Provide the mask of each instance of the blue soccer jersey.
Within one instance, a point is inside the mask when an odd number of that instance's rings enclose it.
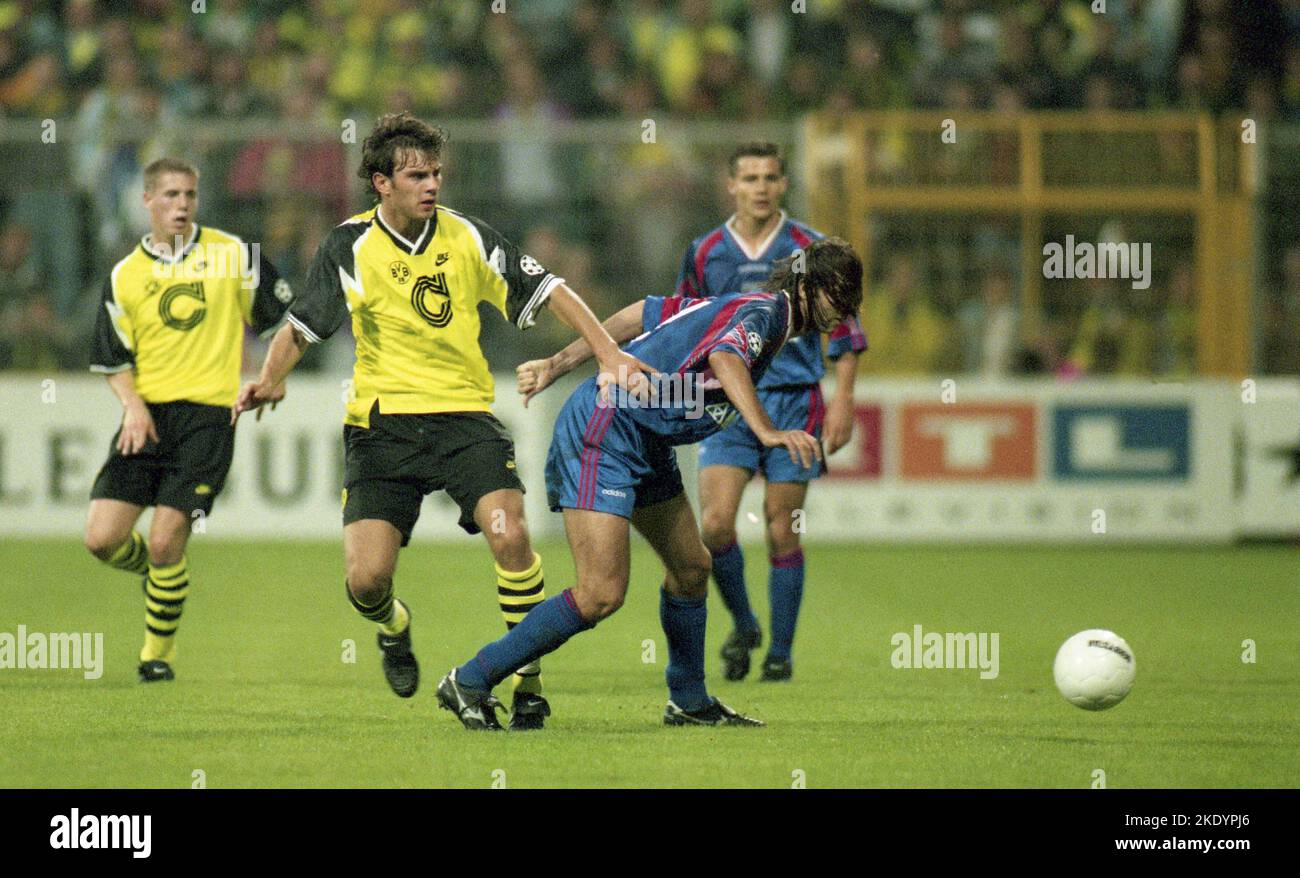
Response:
[[[559,413],[545,468],[549,507],[596,510],[629,517],[634,509],[666,500],[683,491],[673,447],[698,442],[735,421],[738,415],[709,364],[708,357],[717,350],[733,353],[744,361],[757,382],[787,340],[791,319],[789,299],[785,294],[752,293],[692,301],[679,296],[646,298],[643,313],[643,332],[624,349],[654,369],[658,397],[650,406],[638,405],[617,387],[610,387],[610,404],[600,402],[596,378],[589,378],[575,389]]]
[[[714,351],[728,351],[743,358],[756,384],[774,361],[788,336],[791,319],[789,297],[778,292],[725,295],[714,299],[690,300],[679,296],[646,298],[643,310],[643,334],[629,342],[624,349],[665,377],[658,381],[661,399],[650,407],[634,407],[616,387],[612,400],[640,426],[676,445],[693,444],[733,422],[737,415],[707,360]]]
[[[792,219],[782,212],[781,221],[767,241],[753,254],[746,251],[731,228],[734,218],[694,241],[686,252],[679,274],[677,294],[689,298],[714,297],[737,292],[746,293],[762,290],[775,262],[825,236],[810,227]],[[820,336],[816,333],[808,333],[788,343],[757,384],[760,389],[809,385],[819,382],[825,371]],[[867,348],[867,340],[858,319],[850,316],[829,334],[828,354],[835,359],[848,351],[861,352]]]

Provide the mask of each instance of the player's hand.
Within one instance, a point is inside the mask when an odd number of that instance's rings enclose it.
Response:
[[[822,456],[820,444],[816,438],[810,434],[800,430],[791,430],[787,431],[774,431],[759,438],[765,447],[785,447],[790,454],[792,459],[796,460],[805,469],[812,468],[814,461],[822,461]]]
[[[654,368],[619,349],[615,356],[606,361],[601,361],[597,380],[599,389],[600,399],[606,403],[610,401],[609,385],[621,387],[628,391],[631,397],[641,403],[649,403],[657,397],[652,379]]]
[[[159,439],[153,419],[149,410],[143,402],[130,404],[126,409],[117,441],[117,449],[124,456],[133,455],[144,449],[150,440],[157,443]]]
[[[854,425],[852,399],[836,397],[828,407],[823,427],[823,434],[825,442],[827,455],[833,454],[838,450],[848,444],[851,439]]]
[[[286,396],[286,387],[284,381],[272,388],[260,382],[248,382],[242,388],[232,409],[231,424],[235,424],[242,413],[253,409],[257,410],[256,420],[260,420],[263,413],[262,406],[269,402],[271,410]]]
[[[517,391],[524,397],[523,404],[526,409],[532,397],[539,393],[553,382],[558,376],[558,372],[551,358],[545,358],[525,362],[517,367]]]

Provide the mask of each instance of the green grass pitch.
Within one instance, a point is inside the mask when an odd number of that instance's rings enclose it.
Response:
[[[544,660],[545,683],[555,712],[546,731],[536,734],[472,735],[434,702],[433,687],[446,670],[503,630],[485,545],[415,545],[402,554],[398,592],[413,607],[422,690],[410,701],[394,698],[382,680],[373,628],[354,615],[343,594],[340,542],[263,544],[196,540],[190,552],[192,577],[174,684],[143,686],[134,681],[144,613],[137,581],[99,565],[72,541],[4,541],[0,561],[7,582],[0,630],[104,632],[104,676],[91,682],[76,670],[0,670],[0,787],[189,787],[200,770],[208,787],[372,787],[791,787],[898,786],[1089,787],[1100,768],[1109,787],[1292,786],[1300,775],[1296,695],[1300,688],[1300,567],[1294,548],[937,547],[812,545],[793,684],[722,681],[716,653],[730,625],[716,595],[710,597],[708,685],[726,703],[767,720],[766,729],[672,729],[661,726],[666,650],[658,621],[659,564],[642,544],[636,549],[630,595],[622,611]],[[1136,686],[1126,701],[1108,712],[1088,713],[1063,702],[1050,679],[1054,651],[1068,635],[1088,627],[1112,627],[1132,644],[1138,664]],[[908,670],[891,667],[891,635],[921,624],[925,631],[999,633],[1000,675],[983,681],[975,670]],[[541,545],[551,595],[572,582],[572,562],[565,546]],[[756,610],[765,621],[766,558],[752,545],[746,559]],[[1244,639],[1256,644],[1255,663],[1242,662]],[[356,643],[356,663],[342,660],[347,639]]]

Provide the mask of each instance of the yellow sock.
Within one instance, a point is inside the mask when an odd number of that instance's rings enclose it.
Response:
[[[188,587],[187,559],[183,557],[177,564],[157,566],[149,563],[148,576],[145,583],[146,627],[145,641],[140,654],[140,661],[162,660],[171,663],[175,658],[175,635],[178,628]]]
[[[518,624],[530,610],[544,601],[545,597],[542,563],[540,556],[534,553],[533,562],[526,571],[508,571],[495,564],[497,580],[499,605],[508,630]],[[540,662],[532,662],[516,672],[512,677],[513,691],[540,695],[542,688]]]
[[[390,636],[401,634],[410,625],[410,613],[403,602],[395,598],[394,589],[390,587],[382,599],[374,605],[362,604],[352,593],[351,589],[344,584],[348,598],[355,610],[365,618],[378,624],[383,633]]]
[[[148,571],[148,556],[145,541],[139,532],[133,530],[131,536],[104,562],[113,568],[143,576]]]
[[[410,622],[410,614],[404,603],[398,599],[394,599],[392,617],[390,622],[379,625],[384,634],[391,636],[399,635],[406,630]]]

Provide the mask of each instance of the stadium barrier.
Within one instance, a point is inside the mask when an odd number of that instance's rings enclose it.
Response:
[[[808,540],[923,541],[1119,541],[1224,542],[1243,537],[1300,535],[1300,381],[1150,383],[1098,381],[1070,383],[933,380],[873,381],[859,388],[854,441],[831,459],[831,474],[811,491],[801,524]],[[294,379],[288,399],[259,422],[246,415],[239,428],[234,467],[210,519],[195,523],[202,538],[328,538],[339,536],[342,461],[341,426],[346,385],[328,378]],[[0,400],[9,416],[0,423],[0,534],[74,538],[81,534],[90,485],[108,450],[121,411],[101,379],[94,376],[15,374],[0,377]],[[540,537],[562,535],[562,519],[546,510],[543,468],[553,422],[571,384],[550,389],[525,410],[511,390],[513,376],[501,375],[496,414],[514,433],[531,529]],[[417,540],[471,540],[457,528],[451,501],[440,493],[429,498],[415,533]],[[738,522],[743,539],[762,540],[761,485],[751,483]],[[679,454],[692,497],[695,451],[686,448]]]

